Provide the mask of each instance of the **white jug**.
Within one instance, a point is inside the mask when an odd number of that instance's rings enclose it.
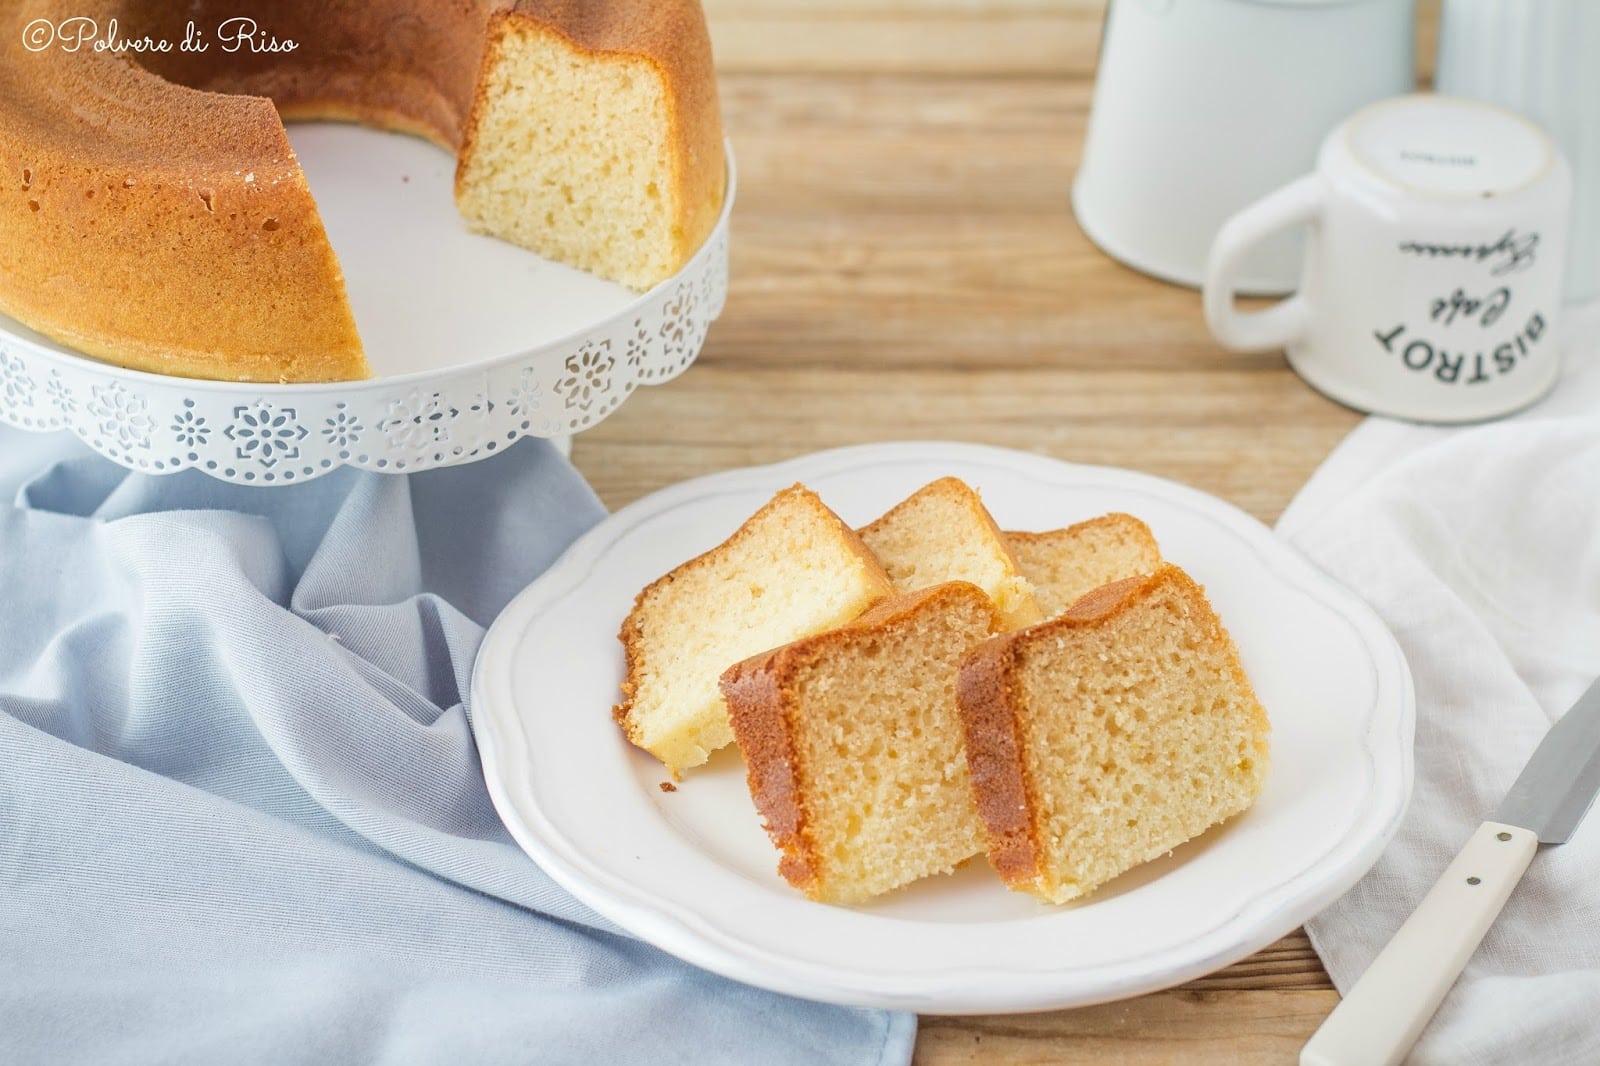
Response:
[[[1377,100],[1415,90],[1415,0],[1109,0],[1092,110],[1073,193],[1073,209],[1084,232],[1109,255],[1146,274],[1193,287],[1200,286],[1209,247],[1222,223],[1241,208],[1314,167],[1321,138],[1353,112]],[[1242,291],[1267,294],[1289,292],[1299,279],[1301,237],[1290,232],[1260,246],[1243,264],[1237,280]]]

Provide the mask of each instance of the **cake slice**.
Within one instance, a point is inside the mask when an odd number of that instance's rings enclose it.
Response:
[[[758,652],[844,624],[894,591],[885,572],[855,533],[810,490],[799,484],[780,492],[719,546],[677,567],[642,590],[618,633],[627,657],[621,700],[612,713],[630,741],[660,759],[675,775],[705,762],[711,753],[733,739],[717,678],[729,665]]]
[[[861,901],[926,876],[947,871],[983,850],[984,838],[972,798],[955,701],[956,674],[961,657],[993,632],[998,622],[991,600],[975,586],[957,581],[885,601],[848,626],[783,647],[735,665],[721,678],[736,735],[745,757],[750,793],[781,856],[779,874],[813,899],[843,903]]]
[[[1046,617],[1055,617],[1092,589],[1125,578],[1151,573],[1161,565],[1159,546],[1146,523],[1126,513],[1111,513],[1050,532],[1006,532],[1004,536],[1022,574],[1030,584],[1040,608]]]
[[[460,212],[473,228],[642,291],[680,271],[712,231],[724,200],[726,179],[719,104],[708,32],[700,6],[690,0],[632,2],[544,5],[555,18],[530,17],[519,4],[489,14],[480,79],[462,133],[455,192]]]
[[[1002,534],[974,489],[956,477],[944,477],[923,487],[859,532],[864,542],[881,561],[898,591],[909,592],[952,581],[965,581],[976,585],[995,602],[1004,629],[1016,629],[1039,621],[1044,617]]]
[[[989,860],[1008,886],[1056,903],[1076,899],[1138,864],[1151,860],[1250,806],[1262,786],[1268,763],[1268,720],[1240,664],[1237,650],[1198,585],[1183,570],[1169,564],[1148,575],[1100,587],[1051,622],[989,640],[973,651],[960,666],[957,696],[977,807],[985,824]]]

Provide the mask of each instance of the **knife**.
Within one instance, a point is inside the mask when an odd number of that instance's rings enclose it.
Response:
[[[1539,844],[1564,844],[1583,818],[1600,786],[1600,682],[1599,678],[1546,734],[1492,817],[1479,827],[1422,901],[1301,1051],[1300,1066],[1363,1066],[1399,1063],[1425,1027],[1527,868]]]

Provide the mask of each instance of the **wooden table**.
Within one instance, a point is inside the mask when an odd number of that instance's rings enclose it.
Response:
[[[1111,261],[1088,241],[1073,221],[1068,196],[1089,109],[1103,3],[1094,0],[706,0],[719,62],[725,121],[740,166],[728,302],[696,365],[670,385],[638,391],[617,413],[575,442],[573,459],[612,508],[687,477],[859,442],[937,438],[982,442],[1154,473],[1217,495],[1270,523],[1358,417],[1303,386],[1279,356],[1224,353],[1207,337],[1195,292],[1155,282]],[[1251,958],[1177,989],[1105,1006],[1029,1015],[923,1019],[915,1055],[920,1066],[966,1063],[1288,1063],[1338,999],[1304,934],[1298,931]],[[1431,55],[1432,12],[1426,3],[1419,52]]]

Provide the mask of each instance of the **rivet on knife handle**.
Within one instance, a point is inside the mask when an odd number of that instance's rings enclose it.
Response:
[[[1482,824],[1419,905],[1302,1050],[1300,1066],[1371,1066],[1400,1063],[1466,964],[1528,866],[1538,846],[1538,836],[1530,830],[1495,822]]]

